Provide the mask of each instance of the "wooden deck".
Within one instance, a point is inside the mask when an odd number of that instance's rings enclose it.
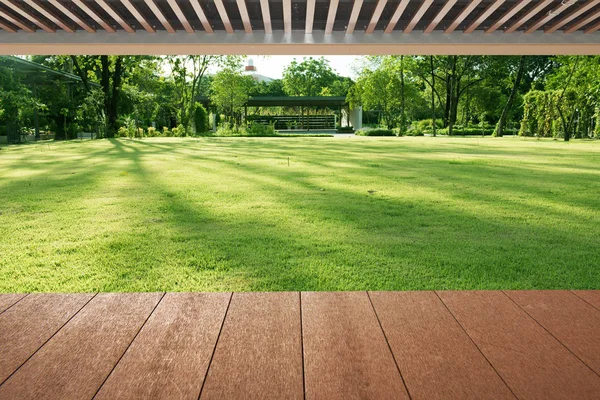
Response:
[[[0,399],[146,399],[150,398],[205,399],[503,399],[600,399],[600,291],[444,291],[440,292],[368,292],[196,293],[62,294],[0,294]]]

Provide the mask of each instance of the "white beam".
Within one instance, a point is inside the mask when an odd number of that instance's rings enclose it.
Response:
[[[310,34],[312,34],[314,21],[315,5],[315,0],[307,0],[306,17],[305,29],[305,33]]]
[[[291,33],[292,29],[291,4],[291,0],[283,0],[283,10],[284,28],[284,32],[287,33]]]
[[[347,34],[351,34],[353,33],[356,26],[356,23],[361,10],[363,4],[363,0],[355,0],[353,6],[347,27],[346,32]]]
[[[430,33],[416,32],[406,35],[398,31],[388,34],[377,32],[370,34],[360,31],[348,36],[345,32],[307,34],[303,31],[295,31],[290,34],[279,32],[267,34],[255,30],[254,34],[217,32],[211,35],[190,35],[184,32],[169,33],[162,31],[152,34],[139,30],[135,35],[123,34],[112,34],[102,31],[92,34],[81,31],[72,34],[61,31],[52,34],[41,31],[33,33],[11,33],[0,31],[0,54],[237,54],[296,55],[421,55],[437,54],[442,55],[545,55],[549,54],[566,55],[600,55],[600,35],[577,32],[567,35],[558,32],[554,34],[534,33],[528,35],[496,33],[488,34],[478,31],[468,35],[462,33],[444,34],[438,31]]]
[[[338,6],[339,0],[330,0],[330,4],[326,23],[325,32],[327,34],[331,34],[333,31],[334,24]]]

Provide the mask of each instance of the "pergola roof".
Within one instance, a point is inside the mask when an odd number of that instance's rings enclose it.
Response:
[[[600,54],[600,0],[282,0],[0,0],[0,53],[55,54],[64,53],[85,54],[308,54]]]

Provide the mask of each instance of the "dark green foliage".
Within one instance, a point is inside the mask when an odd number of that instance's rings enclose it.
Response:
[[[194,114],[194,120],[196,131],[196,133],[205,133],[208,129],[208,114],[206,110],[202,104],[196,102],[196,106]]]
[[[356,131],[355,135],[362,136],[396,136],[396,134],[390,129],[378,128],[374,129],[361,129],[357,131]]]

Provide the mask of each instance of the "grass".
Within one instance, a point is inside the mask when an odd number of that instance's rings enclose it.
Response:
[[[1,148],[0,157],[0,292],[61,291],[193,291],[486,289],[600,289],[600,142],[534,140],[517,138],[344,138],[228,138],[116,140],[44,143]]]

